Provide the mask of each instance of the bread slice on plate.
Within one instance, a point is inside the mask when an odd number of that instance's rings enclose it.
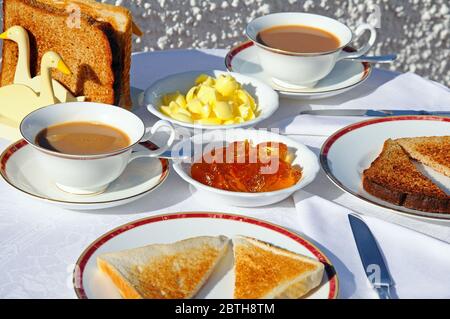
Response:
[[[324,265],[320,262],[314,259],[300,255],[250,237],[239,236],[233,239],[234,258],[235,268],[235,283],[234,298],[239,299],[270,299],[274,298],[295,299],[299,298],[305,295],[313,289],[319,286],[322,280],[324,271]]]
[[[138,248],[105,254],[98,257],[97,262],[98,268],[110,277],[119,290],[123,298],[170,299],[185,299],[194,297],[207,280],[218,263],[226,252],[229,245],[229,239],[223,236],[214,237],[202,236],[188,239],[169,244],[154,244]]]
[[[446,176],[450,177],[450,136],[433,136],[429,137],[424,137],[404,138],[396,139],[396,140],[408,154],[412,158],[422,163],[423,164],[432,168],[436,171]]]
[[[408,155],[398,142],[388,138],[385,142],[381,153],[372,163],[370,167],[363,172],[363,188],[370,194],[376,197],[394,204],[417,210],[436,213],[450,213],[449,203],[450,197],[427,177],[418,170]]]
[[[30,70],[33,77],[39,74],[42,55],[49,50],[59,53],[72,72],[72,75],[64,75],[59,72],[52,72],[52,77],[60,82],[75,96],[86,96],[87,100],[131,108],[130,86],[131,40],[133,25],[130,13],[127,9],[88,0],[3,0],[3,30],[19,24],[28,31],[30,39]],[[16,44],[10,40],[3,42],[2,69],[0,76],[0,86],[12,84],[17,63],[18,49]]]

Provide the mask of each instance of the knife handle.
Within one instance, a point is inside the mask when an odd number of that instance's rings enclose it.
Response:
[[[391,296],[389,288],[389,286],[380,286],[375,288],[378,294],[380,299],[392,299]]]

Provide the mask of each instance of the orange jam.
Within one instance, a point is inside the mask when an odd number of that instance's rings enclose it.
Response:
[[[287,146],[281,143],[267,142],[253,146],[247,141],[242,142],[235,142],[226,147],[214,149],[209,152],[203,154],[203,156],[191,166],[191,174],[192,178],[201,183],[212,187],[229,191],[254,193],[261,192],[269,192],[284,189],[293,186],[300,180],[302,173],[300,167],[291,165],[290,156]]]

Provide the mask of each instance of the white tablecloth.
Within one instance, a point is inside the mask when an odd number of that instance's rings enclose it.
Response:
[[[221,207],[215,203],[199,202],[192,196],[188,186],[172,171],[167,181],[153,193],[131,204],[102,211],[80,212],[64,210],[30,199],[12,189],[4,181],[0,182],[0,298],[75,298],[72,283],[72,272],[74,263],[87,245],[101,235],[112,228],[135,219],[157,214],[184,211],[218,211],[245,214],[277,223],[295,230],[295,225],[289,225],[289,215],[296,212],[292,198],[272,206],[260,208],[247,208]],[[222,50],[213,50],[193,51],[169,51],[134,55],[132,69],[132,85],[138,88],[144,89],[155,80],[168,74],[189,70],[224,68],[223,57],[226,51]],[[308,186],[306,190],[361,213],[402,225],[445,241],[450,242],[450,227],[441,222],[427,222],[395,214],[370,205],[340,191],[321,173],[315,182]],[[328,107],[335,104],[344,104],[356,107],[358,99],[382,84],[386,84],[396,78],[399,74],[376,69],[371,77],[363,86],[334,99],[311,102],[304,102],[292,100],[281,100],[281,107],[266,126],[296,114],[303,109]],[[298,135],[293,137],[318,152],[326,137]],[[140,114],[151,124],[155,119],[141,110]],[[8,143],[0,139],[0,149],[6,147]],[[422,91],[418,90],[410,93],[420,95]]]

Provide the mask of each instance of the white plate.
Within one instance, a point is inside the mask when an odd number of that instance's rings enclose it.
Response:
[[[298,99],[307,100],[313,100],[331,97],[345,92],[363,83],[370,75],[373,67],[368,63],[364,62],[358,62],[347,60],[339,61],[331,73],[317,84],[314,88],[296,89],[285,88],[275,84],[260,66],[254,43],[250,41],[246,41],[233,48],[227,55],[225,59],[225,64],[228,70],[234,72],[253,77],[269,85],[278,92],[281,96]],[[351,52],[352,48],[347,47],[343,49]]]
[[[326,271],[321,285],[307,296],[310,298],[322,299],[331,298],[336,298],[338,294],[338,280],[334,270],[328,258],[315,246],[301,237],[279,226],[255,219],[237,215],[214,213],[178,213],[174,214],[155,216],[135,221],[117,228],[105,234],[92,243],[82,254],[76,264],[74,275],[74,284],[76,293],[79,298],[120,298],[118,291],[108,277],[101,273],[96,266],[96,257],[104,253],[118,251],[158,243],[169,243],[188,238],[199,236],[213,236],[224,235],[231,238],[236,235],[242,235],[249,236],[272,243],[278,246],[319,260],[326,265]],[[198,294],[196,298],[232,298],[234,281],[234,273],[231,266],[232,262],[232,249],[215,271],[213,275]]]
[[[36,199],[59,206],[63,208],[77,210],[86,210],[103,209],[126,204],[136,200],[142,197],[153,190],[164,182],[169,173],[169,163],[166,159],[141,158],[131,162],[123,173],[117,180],[112,183],[104,193],[92,196],[70,194],[59,189],[41,170],[37,168],[34,159],[32,147],[27,144],[25,140],[20,140],[7,148],[0,157],[0,174],[6,182],[16,189]],[[140,144],[137,148],[147,148],[154,149],[156,146],[148,142]]]
[[[362,173],[378,155],[386,139],[393,138],[429,136],[438,136],[449,135],[450,129],[450,118],[430,116],[399,116],[373,119],[353,124],[335,133],[323,145],[320,156],[321,165],[329,178],[339,187],[345,191],[365,201],[400,213],[413,215],[430,219],[450,219],[450,214],[429,213],[391,204],[367,193],[362,186]],[[444,191],[450,192],[450,178],[436,172],[429,168],[421,166],[426,174],[434,181],[439,184]]]
[[[168,121],[177,125],[189,128],[206,129],[224,129],[246,127],[251,127],[268,118],[278,109],[279,103],[278,94],[269,86],[256,79],[240,74],[217,70],[206,70],[204,71],[192,71],[170,75],[153,83],[145,92],[143,103],[151,113],[160,118]],[[185,95],[190,88],[194,86],[195,80],[200,74],[207,74],[213,77],[216,77],[222,74],[228,74],[232,76],[250,93],[257,103],[260,114],[253,120],[238,124],[226,125],[204,125],[188,123],[176,120],[163,114],[159,109],[161,102],[161,97],[166,94],[179,91]]]
[[[306,186],[313,181],[319,172],[320,166],[316,155],[304,145],[293,140],[288,137],[272,132],[264,130],[244,129],[233,129],[235,130],[217,131],[211,131],[204,134],[199,134],[192,137],[177,144],[173,149],[177,152],[182,149],[189,153],[193,154],[190,162],[175,162],[173,166],[175,171],[187,182],[193,186],[200,193],[195,196],[203,196],[212,202],[217,202],[223,204],[244,207],[252,207],[263,206],[273,204],[283,200],[291,195],[296,191]],[[295,157],[292,164],[302,167],[302,176],[298,183],[288,188],[276,191],[268,192],[254,193],[234,192],[219,189],[205,185],[193,179],[190,173],[191,167],[191,163],[202,156],[202,150],[209,148],[221,148],[232,142],[246,140],[251,141],[254,145],[265,142],[277,142],[286,144]],[[192,147],[195,152],[188,152]]]

